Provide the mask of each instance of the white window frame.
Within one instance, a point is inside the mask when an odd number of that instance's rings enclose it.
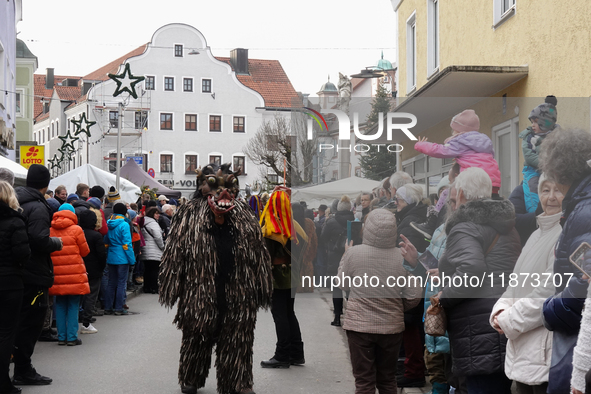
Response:
[[[427,44],[428,48],[427,55],[427,75],[430,77],[439,71],[440,61],[440,46],[439,39],[440,35],[439,16],[439,0],[427,0],[427,38],[428,36]]]
[[[182,92],[185,93],[194,93],[195,91],[195,80],[193,77],[183,76],[182,79]],[[191,91],[187,91],[183,88],[185,87],[184,85],[185,79],[190,79],[192,82],[192,89]]]
[[[186,156],[190,156],[189,155],[198,157],[197,158],[196,163],[196,168],[199,168],[199,155],[197,152],[193,151],[188,151],[183,153],[183,174],[187,175],[191,175],[193,173],[188,173],[187,174],[185,165],[186,161]]]
[[[247,157],[244,153],[240,152],[232,154],[232,161],[231,163],[232,167],[232,171],[236,171],[236,170],[233,165],[234,163],[234,158],[237,156],[243,157],[244,159],[244,167],[242,170],[242,174],[240,175],[247,175]]]
[[[247,134],[247,117],[246,115],[238,114],[233,114],[232,117],[232,133],[242,135]],[[240,117],[244,118],[244,131],[242,132],[235,132],[234,129],[234,118],[236,117]]]
[[[220,133],[219,134],[223,133],[223,114],[215,113],[208,113],[207,119],[208,127],[208,132],[216,134]],[[210,116],[220,116],[220,131],[211,131],[210,128]]]
[[[174,152],[170,151],[160,151],[158,155],[159,158],[158,163],[158,169],[160,174],[174,174],[175,172],[175,156]],[[171,172],[162,172],[161,169],[161,156],[163,155],[171,155],[172,157],[172,165]]]
[[[209,77],[202,77],[200,80],[200,86],[199,91],[203,94],[212,94],[214,91],[214,87],[213,78]],[[210,92],[203,92],[202,88],[203,86],[203,80],[210,80],[211,90]]]
[[[15,113],[16,117],[24,117],[26,108],[25,105],[26,101],[25,100],[25,90],[21,88],[17,88],[16,91],[17,94],[20,95],[20,110],[18,110],[16,105],[18,101],[16,98],[16,94],[15,97]]]
[[[147,89],[145,83],[144,81],[144,90],[148,91],[156,91],[156,83],[157,79],[155,75],[145,75],[146,81],[148,77],[149,78],[153,78],[153,89]]]
[[[491,138],[493,143],[493,147],[495,154],[495,160],[499,161],[498,138],[506,134],[511,133],[511,150],[510,154],[511,160],[511,184],[509,188],[509,194],[519,183],[519,164],[518,162],[520,145],[519,140],[519,117],[516,117],[492,127]],[[500,130],[509,129],[504,131],[500,133]],[[503,197],[508,198],[508,195]]]
[[[166,92],[175,92],[176,90],[176,79],[174,76],[166,75],[164,76],[163,77],[163,91]],[[167,90],[166,87],[166,78],[172,78],[173,80],[173,89],[171,90]]]
[[[513,16],[515,15],[516,11],[516,0],[507,0],[511,3],[508,9],[503,12],[503,2],[506,0],[493,0],[493,29],[496,29],[504,23]]]
[[[158,122],[159,126],[158,130],[160,131],[167,132],[173,132],[174,130],[174,118],[175,120],[174,112],[162,111],[158,113]],[[172,129],[168,130],[169,129],[162,129],[161,126],[161,114],[171,114],[172,116]]]
[[[220,165],[224,163],[223,154],[220,152],[211,152],[207,154],[207,164],[209,164],[212,162],[208,159],[210,159],[210,156],[220,156]]]
[[[173,57],[177,58],[178,57],[182,58],[183,56],[184,58],[184,44],[178,43],[174,43],[173,46]],[[176,55],[176,47],[177,45],[181,47],[181,55],[179,56]]]
[[[196,112],[185,112],[187,113],[183,113],[183,131],[189,133],[194,133],[199,132],[199,114]],[[187,130],[186,127],[186,115],[195,115],[196,117],[196,130]]]
[[[406,22],[406,66],[407,88],[407,95],[415,91],[417,84],[417,57],[416,34],[417,27],[416,26],[416,11],[414,11]]]

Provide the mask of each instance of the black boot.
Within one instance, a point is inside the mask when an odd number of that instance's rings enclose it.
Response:
[[[332,323],[331,321],[331,325],[334,326],[340,327],[341,325],[341,316],[339,313],[337,316],[336,314]]]
[[[437,227],[438,216],[438,212],[433,211],[427,218],[426,222],[420,224],[415,222],[411,222],[410,225],[427,239],[430,240],[433,234]]]

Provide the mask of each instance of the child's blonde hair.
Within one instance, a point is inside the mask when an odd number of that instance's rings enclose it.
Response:
[[[6,204],[11,208],[15,210],[20,212],[21,210],[20,206],[13,188],[8,182],[0,180],[0,200]]]

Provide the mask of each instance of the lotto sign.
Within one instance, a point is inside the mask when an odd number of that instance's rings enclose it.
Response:
[[[32,164],[36,164],[45,165],[44,154],[44,146],[28,146],[20,145],[20,164],[24,167],[28,169]]]

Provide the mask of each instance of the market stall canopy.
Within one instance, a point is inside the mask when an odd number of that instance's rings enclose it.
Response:
[[[14,173],[15,177],[15,186],[25,186],[26,178],[28,171],[27,169],[14,161],[0,155],[0,167],[9,169]]]
[[[140,187],[147,186],[151,189],[157,188],[157,196],[162,194],[169,198],[174,198],[179,199],[181,196],[181,191],[173,190],[159,183],[146,172],[133,160],[129,160],[120,170],[121,177],[125,178],[134,184]]]
[[[348,195],[353,202],[362,192],[371,192],[374,188],[378,186],[380,182],[353,176],[351,177],[342,179],[313,186],[296,189],[292,189],[291,202],[306,201],[309,208],[316,208],[321,204],[325,204],[330,205],[334,199],[339,199],[344,195]]]
[[[98,185],[104,188],[106,194],[110,187],[116,185],[116,175],[100,169],[90,164],[85,164],[58,177],[51,180],[48,189],[53,190],[60,185],[64,185],[69,193],[75,193],[77,184],[84,183],[91,187]],[[136,202],[140,196],[140,188],[128,180],[121,178],[120,183],[119,193],[121,197],[125,202],[130,203]]]

